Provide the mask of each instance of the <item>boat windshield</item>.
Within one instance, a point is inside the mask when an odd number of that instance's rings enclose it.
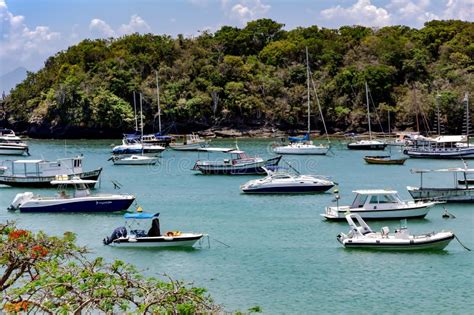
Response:
[[[368,197],[368,195],[365,195],[357,194],[356,197],[351,206],[351,208],[362,208],[364,205]]]
[[[394,197],[396,196],[390,195],[380,195],[378,201],[378,203],[396,203],[399,201]]]

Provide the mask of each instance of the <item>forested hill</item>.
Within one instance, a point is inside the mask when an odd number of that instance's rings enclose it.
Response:
[[[202,32],[200,36],[190,38],[148,34],[144,35],[134,34],[115,39],[85,40],[49,58],[42,69],[27,76],[2,103],[3,125],[29,131],[34,136],[88,136],[92,133],[101,136],[115,135],[134,128],[133,92],[142,93],[146,128],[157,130],[157,95],[155,71],[158,71],[163,125],[173,132],[186,132],[214,127],[257,128],[265,126],[284,130],[306,128],[306,66],[305,47],[308,47],[310,67],[325,118],[331,131],[363,131],[367,128],[364,82],[368,83],[374,120],[387,127],[387,111],[391,112],[392,128],[416,128],[417,122],[422,131],[434,126],[436,103],[439,103],[442,124],[446,132],[459,133],[462,129],[464,92],[474,92],[474,23],[453,20],[428,22],[421,30],[403,26],[393,26],[375,29],[358,26],[345,26],[338,29],[327,29],[314,26],[284,31],[284,25],[268,19],[251,21],[243,28],[225,26],[214,33]],[[312,117],[314,128],[321,129],[317,114]],[[313,113],[317,113],[317,105],[313,102]]]

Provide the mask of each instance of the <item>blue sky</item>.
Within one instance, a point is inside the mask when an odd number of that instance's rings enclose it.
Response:
[[[34,71],[42,67],[47,57],[76,43],[85,38],[115,37],[134,32],[192,36],[197,36],[201,30],[217,31],[223,24],[244,27],[247,21],[266,17],[285,24],[287,29],[303,26],[317,25],[322,27],[337,28],[341,26],[358,24],[373,27],[402,24],[418,28],[422,27],[424,22],[434,19],[457,19],[474,21],[474,0],[299,0],[175,0],[128,0],[0,0],[0,75],[21,66]]]

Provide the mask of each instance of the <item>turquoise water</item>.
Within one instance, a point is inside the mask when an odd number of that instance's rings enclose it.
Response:
[[[245,310],[258,304],[265,313],[279,314],[286,313],[470,313],[474,309],[473,286],[474,254],[465,250],[454,240],[443,252],[394,253],[344,250],[336,240],[337,233],[348,231],[347,223],[327,223],[320,218],[325,206],[332,204],[333,195],[329,193],[317,195],[242,195],[238,186],[258,176],[210,176],[196,175],[190,170],[198,156],[195,152],[164,151],[159,166],[115,166],[107,161],[112,143],[119,144],[118,140],[84,141],[47,141],[31,140],[30,145],[31,158],[53,159],[80,154],[85,154],[85,170],[104,166],[99,192],[113,192],[112,179],[124,185],[120,192],[135,194],[139,204],[145,211],[161,213],[162,230],[177,230],[209,233],[211,247],[191,250],[166,250],[122,249],[103,246],[102,239],[123,223],[122,216],[114,214],[28,214],[6,211],[7,207],[16,194],[25,190],[0,186],[0,221],[15,220],[21,227],[34,230],[42,230],[50,234],[61,234],[65,231],[76,232],[80,245],[87,245],[95,254],[111,259],[118,258],[136,265],[149,275],[158,276],[164,274],[207,288],[216,301],[228,310]],[[302,172],[329,175],[339,184],[342,205],[352,201],[352,190],[366,188],[390,188],[398,190],[403,198],[410,198],[405,186],[419,184],[418,176],[409,172],[410,168],[429,168],[463,166],[458,161],[408,160],[404,166],[382,166],[365,164],[361,157],[368,152],[347,151],[343,144],[337,144],[329,156],[294,156],[285,158]],[[443,209],[440,205],[433,208],[425,219],[407,221],[412,233],[421,233],[445,229],[454,231],[467,247],[474,248],[474,210],[472,205],[449,204],[446,208],[458,218],[447,220],[441,217]],[[270,156],[268,140],[239,140],[239,147],[251,154]],[[452,185],[452,178],[448,175],[430,175],[424,177],[424,182]],[[369,223],[377,230],[386,225],[393,229],[400,224],[397,220]],[[233,146],[233,141],[215,140],[214,146]],[[54,190],[32,190],[44,194],[55,194]],[[229,249],[215,240],[228,244]],[[207,154],[201,154],[200,158],[207,158]]]

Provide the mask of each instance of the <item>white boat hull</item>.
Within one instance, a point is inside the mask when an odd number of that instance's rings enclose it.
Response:
[[[278,146],[273,148],[273,152],[278,154],[297,155],[326,155],[329,150],[329,146],[319,145],[320,146],[309,144],[289,144],[291,145],[283,146]]]
[[[124,237],[114,240],[110,245],[115,247],[132,248],[155,248],[178,247],[191,247],[204,236],[203,234],[183,233],[178,236],[168,236],[146,237]]]
[[[355,209],[347,206],[333,207],[326,207],[325,213],[320,215],[329,220],[345,220],[345,216],[348,212],[352,213],[356,213],[360,215],[363,219],[390,219],[413,218],[422,218],[426,216],[430,209],[435,203],[431,202],[426,203],[408,203],[406,207],[402,208],[394,209],[367,209],[359,208]]]
[[[206,147],[206,143],[204,142],[200,143],[186,144],[175,144],[171,143],[169,146],[171,149],[179,151],[195,151],[200,149]]]
[[[369,236],[362,238],[345,238],[340,234],[337,238],[340,243],[346,248],[372,249],[383,250],[394,250],[398,251],[403,250],[442,250],[448,245],[455,236],[452,232],[439,232],[433,234],[411,237],[406,239],[394,238],[385,238],[377,233],[373,233],[375,234],[373,238]]]
[[[120,158],[114,157],[112,159],[114,165],[155,165],[158,161],[159,160],[155,157],[141,156],[135,156],[131,155],[133,156]]]
[[[28,151],[28,147],[20,146],[22,147],[6,146],[0,146],[0,155],[23,155],[27,153]]]

